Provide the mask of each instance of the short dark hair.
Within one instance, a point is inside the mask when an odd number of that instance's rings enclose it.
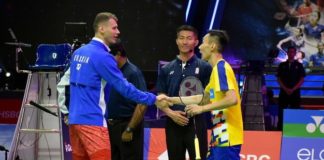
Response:
[[[197,29],[192,26],[188,25],[183,25],[179,27],[178,26],[176,33],[177,31],[177,38],[179,34],[181,31],[189,31],[193,32],[197,40],[198,38],[198,33]]]
[[[321,15],[320,11],[316,10],[312,12],[316,12],[317,16],[318,16],[316,20],[319,21],[321,17]]]
[[[297,27],[297,28],[301,34],[302,32],[303,34],[303,29],[301,27]]]
[[[289,46],[287,50],[287,52],[292,49],[295,50],[296,53],[297,51],[296,47],[292,46]]]
[[[303,36],[303,29],[301,27],[297,27],[297,28],[299,32],[301,37]]]
[[[118,21],[118,19],[115,14],[108,12],[100,12],[102,13],[98,13],[95,18],[93,24],[93,28],[95,33],[97,33],[99,24],[103,22],[108,21],[110,19],[116,19],[114,20]]]
[[[109,46],[110,50],[110,53],[115,56],[119,53],[120,53],[120,56],[125,57],[127,57],[126,51],[120,39],[119,39],[116,41],[117,42]]]
[[[303,60],[305,57],[305,52],[301,51],[298,51],[301,53]]]
[[[229,40],[229,38],[226,32],[227,31],[219,30],[209,30],[207,34],[209,34],[209,35],[211,39],[209,40],[214,40],[215,42],[219,44],[218,52],[220,52],[220,53],[224,51],[228,44]]]

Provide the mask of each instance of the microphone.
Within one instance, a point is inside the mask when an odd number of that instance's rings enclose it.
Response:
[[[8,152],[8,151],[4,146],[0,145],[0,151],[4,151]]]
[[[57,117],[58,115],[55,113],[42,106],[38,104],[33,101],[30,101],[30,104],[34,106],[39,109],[40,109],[45,112],[48,113]]]
[[[8,30],[13,40],[17,41],[17,39],[12,29],[10,27]]]

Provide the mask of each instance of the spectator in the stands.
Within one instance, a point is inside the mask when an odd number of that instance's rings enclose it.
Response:
[[[301,99],[300,94],[300,88],[304,81],[305,73],[305,71],[303,65],[294,59],[294,58],[296,54],[296,49],[293,47],[289,47],[287,52],[288,56],[288,60],[285,62],[280,63],[277,73],[277,79],[280,86],[279,101],[279,114],[278,118],[279,118],[278,128],[282,130],[283,114],[283,110],[289,108],[297,109],[300,108],[300,103]]]
[[[297,51],[295,58],[295,60],[296,60],[302,64],[303,64],[304,69],[306,67],[308,67],[308,62],[305,58],[305,53],[302,51]]]
[[[317,47],[318,48],[318,52],[310,56],[310,64],[308,65],[318,67],[324,66],[324,45],[323,43],[319,43]]]

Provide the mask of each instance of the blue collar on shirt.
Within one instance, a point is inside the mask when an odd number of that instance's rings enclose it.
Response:
[[[191,64],[195,62],[198,58],[195,54],[185,63],[190,64]],[[177,55],[176,60],[178,64],[182,64],[183,61],[182,61]]]

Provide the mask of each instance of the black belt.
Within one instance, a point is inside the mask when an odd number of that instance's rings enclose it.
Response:
[[[116,118],[108,119],[107,121],[109,125],[115,125],[119,123],[130,121],[131,118],[129,117],[125,118]]]

